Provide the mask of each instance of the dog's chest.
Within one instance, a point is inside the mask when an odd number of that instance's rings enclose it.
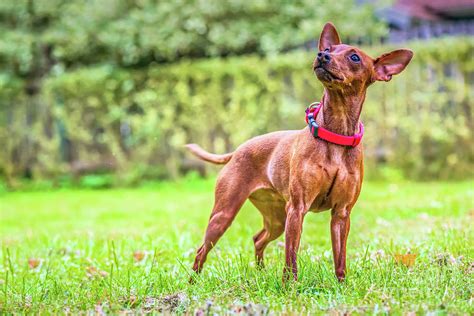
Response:
[[[322,211],[336,207],[345,207],[354,203],[360,191],[361,179],[361,170],[358,168],[354,168],[353,164],[349,165],[342,160],[334,162],[329,166],[323,166],[317,181],[320,181],[320,187],[311,205],[310,210],[314,212]]]

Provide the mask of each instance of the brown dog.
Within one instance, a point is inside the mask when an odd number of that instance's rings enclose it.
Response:
[[[215,192],[215,202],[202,246],[198,249],[193,268],[196,273],[200,272],[209,252],[230,225],[247,197],[263,215],[263,228],[253,237],[257,262],[263,266],[263,254],[267,245],[285,232],[285,248],[286,264],[282,280],[288,279],[292,271],[293,278],[297,280],[297,252],[299,247],[304,216],[308,211],[319,212],[331,209],[331,235],[336,277],[341,281],[345,278],[346,262],[346,245],[350,224],[350,213],[360,193],[363,176],[363,146],[341,146],[313,136],[308,127],[301,130],[275,132],[253,138],[241,145],[235,152],[222,155],[208,153],[195,144],[186,145],[194,154],[203,160],[217,164],[226,164],[218,177]],[[321,112],[314,118],[318,125],[332,132],[342,135],[354,135],[359,130],[359,118],[368,86],[377,81],[388,81],[406,67],[414,54],[409,50],[399,49],[373,59],[356,47],[342,44],[333,23],[326,23],[319,39],[319,52],[312,69],[325,87]]]

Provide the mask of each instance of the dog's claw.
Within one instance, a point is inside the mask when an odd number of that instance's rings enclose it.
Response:
[[[261,260],[257,260],[256,263],[256,268],[259,270],[263,270],[265,269],[265,265],[263,261]]]
[[[282,281],[283,284],[287,283],[290,281],[295,281],[295,283],[298,279],[297,274],[292,272],[291,269],[284,268],[283,272]]]
[[[339,282],[342,283],[345,281],[345,275],[343,274],[341,275],[336,275]]]
[[[192,274],[188,281],[189,284],[195,284],[196,282],[196,280],[197,274],[193,274],[193,276]]]

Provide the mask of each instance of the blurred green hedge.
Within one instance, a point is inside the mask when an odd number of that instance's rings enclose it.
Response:
[[[315,53],[301,51],[267,57],[252,56],[198,60],[184,60],[174,64],[156,65],[141,69],[116,68],[109,65],[99,65],[51,75],[44,81],[39,94],[31,96],[25,92],[26,82],[15,77],[0,76],[0,142],[3,146],[0,156],[0,174],[13,187],[16,180],[26,175],[34,179],[59,179],[69,173],[79,176],[100,171],[113,172],[120,183],[132,183],[149,178],[175,177],[196,166],[182,148],[185,143],[194,142],[213,152],[230,151],[248,138],[274,130],[304,128],[304,107],[321,97],[322,87],[310,69]],[[472,80],[474,71],[474,38],[450,38],[407,44],[416,54],[406,71],[388,83],[377,83],[370,87],[362,115],[366,128],[364,140],[367,174],[372,177],[399,176],[415,179],[450,179],[471,177],[474,169]],[[379,46],[367,49],[372,56],[396,48]]]
[[[375,40],[387,34],[388,27],[374,15],[374,4],[370,2],[361,3],[350,0],[271,0],[228,0],[212,1],[178,0],[168,1],[144,0],[1,0],[0,5],[0,62],[2,72],[7,70],[26,77],[36,76],[54,64],[57,72],[77,66],[98,63],[109,63],[129,67],[143,67],[152,62],[172,62],[184,57],[209,57],[239,55],[257,52],[262,55],[274,54],[315,39],[326,21],[335,22],[344,40],[349,38],[365,42]],[[376,5],[389,5],[386,0]]]

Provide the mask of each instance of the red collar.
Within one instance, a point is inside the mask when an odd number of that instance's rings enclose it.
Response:
[[[362,122],[359,122],[359,133],[352,136],[347,136],[334,133],[324,128],[319,126],[316,122],[316,118],[319,112],[322,107],[323,103],[317,102],[313,102],[306,110],[306,121],[308,125],[310,131],[312,135],[316,138],[320,138],[328,142],[344,146],[356,147],[360,142],[364,133],[364,126]]]

